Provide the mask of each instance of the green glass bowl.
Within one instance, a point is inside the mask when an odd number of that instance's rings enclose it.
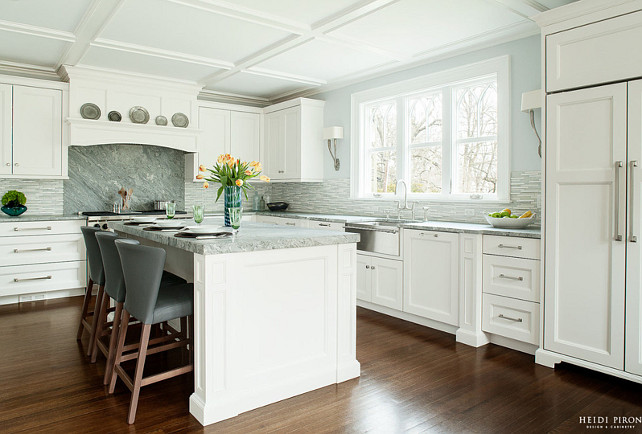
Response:
[[[0,208],[5,214],[6,214],[10,216],[18,216],[22,214],[27,210],[26,206],[22,205],[11,207],[5,205]]]

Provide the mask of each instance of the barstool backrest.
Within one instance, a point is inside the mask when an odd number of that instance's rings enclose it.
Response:
[[[133,316],[144,324],[152,324],[164,267],[166,256],[165,250],[154,247],[133,244],[124,239],[114,241],[120,256],[125,283],[127,289],[124,304],[125,309]]]
[[[126,288],[122,268],[120,257],[115,244],[116,239],[124,239],[112,232],[102,231],[95,234],[100,249],[104,268],[105,278],[105,285],[104,290],[114,300],[121,303],[125,301]],[[139,245],[139,242],[134,240],[129,240],[134,243]]]
[[[101,254],[95,234],[101,231],[100,228],[94,227],[84,226],[80,228],[84,238],[87,254],[89,276],[93,282],[100,285],[104,285],[105,281],[104,276],[104,272]]]

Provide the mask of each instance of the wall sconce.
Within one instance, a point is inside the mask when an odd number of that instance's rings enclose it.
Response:
[[[538,132],[535,125],[534,116],[534,110],[539,108],[541,109],[543,104],[542,89],[523,93],[522,94],[521,111],[529,114],[530,118],[531,126],[535,133],[539,142],[538,151],[539,156],[542,156],[541,150],[542,142]]]
[[[328,127],[324,128],[324,139],[328,141],[328,148],[332,157],[334,164],[334,168],[337,172],[340,168],[340,162],[337,156],[336,145],[337,139],[343,139],[343,127],[336,126],[332,127]],[[331,147],[332,141],[334,145],[334,153]]]

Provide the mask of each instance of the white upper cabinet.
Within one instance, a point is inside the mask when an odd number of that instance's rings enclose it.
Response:
[[[323,162],[324,154],[323,131],[323,101],[300,98],[265,108],[265,164],[266,172],[273,180],[292,181],[323,181]]]
[[[230,149],[232,155],[244,161],[250,162],[253,161],[260,161],[260,113],[249,113],[232,111],[230,119],[231,139]]]
[[[412,230],[404,230],[404,276],[403,311],[452,325],[458,325],[459,271],[458,234],[452,233]]]
[[[639,77],[642,70],[642,52],[639,48],[639,42],[642,38],[642,11],[614,18],[556,33],[546,36],[546,91],[550,92],[635,78]]]
[[[230,111],[206,107],[199,107],[199,128],[202,132],[198,140],[198,163],[207,167],[212,167],[216,161],[218,156],[224,153],[229,153],[231,140],[230,133]]]
[[[626,244],[627,88],[627,83],[616,84],[551,95],[547,96],[546,203],[545,331],[544,336],[545,349],[623,370],[624,344],[625,252]]]
[[[55,89],[49,89],[21,86],[13,86],[13,175],[49,176],[62,176],[62,158],[63,154],[62,139],[62,91]]]
[[[10,85],[0,84],[0,156],[2,159],[0,162],[0,174],[12,174],[12,86]]]

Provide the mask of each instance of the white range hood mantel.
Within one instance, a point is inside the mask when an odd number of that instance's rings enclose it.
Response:
[[[143,124],[124,123],[76,118],[66,118],[70,128],[70,146],[86,146],[108,144],[131,144],[152,145],[181,150],[187,152],[197,152],[197,142],[201,131],[193,128],[179,128],[171,126],[163,126]]]

